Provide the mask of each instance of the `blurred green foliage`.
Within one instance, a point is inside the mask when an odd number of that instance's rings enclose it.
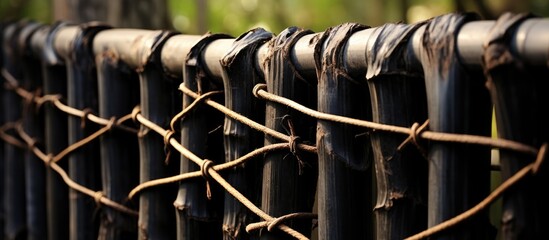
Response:
[[[371,26],[378,26],[388,22],[403,22],[412,23],[435,16],[456,11],[469,11],[476,12],[486,19],[493,19],[505,11],[522,12],[528,11],[541,16],[549,16],[549,1],[544,0],[397,0],[243,0],[166,0],[170,10],[171,28],[187,34],[202,34],[208,31],[216,33],[226,33],[236,36],[255,27],[262,27],[272,32],[277,33],[290,26],[297,26],[318,32],[330,27],[346,22],[356,22]],[[53,18],[53,0],[0,0],[0,20],[27,18],[50,24]]]

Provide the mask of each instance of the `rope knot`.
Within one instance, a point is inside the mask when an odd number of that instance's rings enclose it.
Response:
[[[212,194],[211,195],[211,190],[209,182],[209,180],[211,177],[211,176],[208,171],[213,163],[213,161],[206,159],[205,158],[200,167],[200,170],[203,177],[206,181],[206,194],[208,199],[211,200]]]
[[[257,98],[260,98],[259,93],[260,90],[262,90],[266,91],[267,87],[267,85],[265,84],[256,84],[252,90],[253,95]]]
[[[293,155],[297,156],[298,149],[298,145],[301,141],[301,138],[298,136],[291,135],[289,139],[289,147],[290,153],[291,151]]]
[[[296,133],[292,120],[290,115],[286,115],[282,117],[282,122],[286,122],[286,125],[287,123],[289,129],[285,129],[289,132],[290,135],[288,140],[289,148],[289,149],[292,154],[297,159],[299,166],[299,175],[303,175],[303,168],[308,164],[301,159],[298,153],[299,148],[298,147],[299,143],[301,143],[301,137],[297,136]]]
[[[163,136],[164,146],[164,150],[166,157],[164,162],[166,166],[167,164],[168,166],[171,153],[170,144],[169,142],[172,137],[173,137],[174,133],[175,132],[171,130],[167,130],[165,135]]]
[[[137,117],[141,112],[140,106],[138,105],[136,106],[132,109],[131,116],[132,120],[137,123],[138,122]]]
[[[416,122],[412,125],[410,129],[409,136],[397,147],[397,151],[401,151],[404,147],[410,143],[410,142],[414,144],[424,157],[426,158],[427,156],[426,152],[420,144],[419,145],[418,137],[427,127],[429,123],[429,120],[426,120],[421,126],[420,124]]]
[[[114,115],[113,117],[111,117],[107,125],[106,124],[106,128],[110,131],[117,125],[117,119]]]
[[[86,108],[82,110],[81,124],[81,128],[85,128],[86,127],[86,123],[88,116],[94,111],[90,108]]]
[[[98,205],[96,206],[100,206],[101,204],[101,200],[104,196],[103,192],[101,191],[96,191],[93,196],[94,199],[96,204]]]
[[[52,162],[54,162],[54,155],[51,153],[50,153],[46,156],[45,161],[45,163],[47,167],[50,167]]]

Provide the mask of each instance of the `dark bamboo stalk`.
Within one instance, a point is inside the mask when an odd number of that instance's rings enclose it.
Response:
[[[295,151],[278,151],[265,154],[265,161],[263,167],[263,182],[269,184],[263,184],[262,191],[262,209],[268,214],[275,217],[297,212],[312,212],[316,192],[317,170],[317,155],[313,154]],[[290,27],[281,32],[278,36],[267,43],[269,52],[264,63],[262,64],[268,91],[279,96],[291,99],[309,108],[316,109],[316,81],[315,77],[306,79],[298,74],[291,60],[291,49],[299,38],[312,32],[311,31]],[[297,140],[314,146],[316,133],[316,120],[300,114],[284,106],[270,102],[266,102],[265,124],[268,128],[301,138]],[[311,218],[307,220],[284,223],[305,235],[310,237],[312,226]],[[289,235],[282,233],[270,233],[264,230],[261,239],[289,239]],[[265,136],[265,145],[280,143],[281,141],[269,136]]]
[[[4,201],[5,192],[4,189],[4,183],[5,181],[3,175],[0,179],[0,195],[3,197],[0,197],[0,240],[4,239],[5,216]],[[6,22],[0,22],[0,32],[2,33],[0,36],[0,67],[4,67],[4,35],[3,36],[6,26],[9,24]],[[5,164],[4,151],[4,142],[0,146],[0,173],[5,174],[4,169]],[[3,106],[4,91],[7,91],[3,88],[0,88],[0,106],[4,107]],[[3,126],[5,124],[4,113],[0,114],[0,126]],[[5,82],[4,77],[0,75],[0,82]]]
[[[4,181],[4,203],[5,221],[4,236],[6,240],[19,239],[26,239],[26,220],[25,197],[25,176],[24,161],[22,161],[24,154],[24,150],[8,142],[4,142],[4,171],[3,175]],[[23,21],[19,21],[10,24],[5,27],[3,34],[3,64],[2,68],[17,79],[22,79],[22,70],[17,58],[18,54],[17,39],[22,29],[27,23]],[[12,90],[7,89],[3,91],[3,117],[5,122],[14,122],[20,120],[21,116],[21,98]],[[14,130],[7,133],[16,136]]]
[[[431,131],[490,136],[491,112],[491,106],[488,93],[483,85],[483,77],[482,72],[472,69],[465,69],[461,64],[456,53],[456,36],[464,23],[477,19],[477,15],[469,14],[447,14],[435,18],[428,22],[422,36],[420,49],[418,57],[423,67],[426,88],[429,117],[429,127]],[[487,196],[490,190],[490,148],[474,145],[468,145],[434,142],[429,148],[428,228],[459,214],[471,208]],[[442,239],[468,239],[475,238],[490,239],[495,235],[489,223],[488,212],[484,211],[460,225],[436,237]]]
[[[46,201],[45,166],[29,147],[24,153],[25,175],[27,235],[27,239],[42,239],[47,235],[46,212]],[[30,41],[33,34],[44,25],[37,23],[31,23],[21,30],[18,39],[18,43],[20,64],[23,72],[23,77],[20,83],[21,87],[36,94],[41,90],[42,80],[40,69],[35,68],[40,65],[40,61],[31,49]],[[44,125],[43,112],[36,109],[34,102],[27,100],[23,100],[22,118],[23,129],[27,134],[35,139],[37,148],[43,146]]]
[[[263,78],[258,73],[255,62],[256,50],[264,43],[274,36],[260,27],[249,31],[237,38],[227,53],[220,61],[223,69],[222,73],[226,107],[259,123],[264,123],[264,105],[253,97],[252,90],[256,83],[264,82]],[[225,117],[224,130],[225,161],[231,161],[244,155],[262,145],[263,134],[251,130],[251,128],[233,119]],[[225,193],[223,232],[223,239],[250,239],[245,233],[245,226],[253,221],[257,220],[257,216],[245,207],[229,193]],[[261,162],[252,160],[244,165],[236,167],[227,171],[226,180],[256,204],[260,205],[261,178]]]
[[[97,113],[97,74],[94,62],[94,56],[91,50],[91,44],[96,33],[107,28],[106,26],[89,24],[85,24],[80,26],[79,32],[73,43],[71,53],[66,60],[67,72],[67,101],[68,105],[74,108],[82,110],[87,109]],[[70,189],[70,199],[69,203],[70,211],[70,239],[96,239],[98,230],[98,218],[95,213],[97,206],[93,198]],[[68,162],[69,176],[76,182],[91,189],[100,189],[100,170],[99,151],[97,142],[91,142],[69,155]],[[69,134],[68,145],[72,144],[84,138],[97,129],[95,125],[77,117],[69,116],[68,122]]]
[[[106,197],[120,203],[127,203],[127,195],[132,188],[139,183],[139,166],[135,160],[139,159],[138,145],[136,134],[122,131],[118,129],[114,129],[102,135],[100,139],[102,188]],[[98,74],[99,116],[108,119],[112,117],[119,118],[129,113],[139,102],[139,87],[137,74],[131,69],[119,60],[114,51],[108,50],[96,57],[96,63]],[[104,209],[101,219],[99,234],[99,239],[137,239],[137,218],[111,209]],[[133,209],[137,208],[129,202],[127,206]],[[123,172],[123,177],[119,174]]]
[[[207,199],[206,184],[202,178],[180,182],[178,196],[174,204],[177,211],[177,222],[178,240],[209,239],[222,239],[221,223],[223,212],[223,189],[214,184],[210,184],[212,199]],[[223,136],[220,128],[223,124],[224,116],[218,111],[207,106],[201,104],[180,120],[181,138],[181,145],[196,155],[213,161],[217,163],[224,162]],[[223,89],[222,83],[213,79],[206,74],[204,67],[203,50],[213,41],[223,38],[229,38],[229,35],[215,34],[206,34],[191,48],[186,57],[183,69],[183,85],[191,90],[202,94],[212,91],[218,91]],[[185,173],[200,170],[200,166],[181,155],[180,173]],[[189,96],[183,95],[183,110],[195,101]],[[223,102],[223,93],[211,98],[217,102]]]
[[[398,150],[399,145],[408,137],[381,132],[375,132],[372,136],[372,143],[376,173],[377,198],[374,210],[375,223],[374,227],[375,239],[403,239],[427,228],[427,161],[422,155],[422,151],[417,149],[411,144],[402,149]],[[421,74],[410,72],[408,42],[414,32],[422,23],[414,25],[396,24],[386,24],[376,29],[369,41],[367,55],[368,64],[366,77],[368,81],[372,106],[372,116],[374,122],[399,126],[411,126],[415,123],[423,123],[427,118],[427,108],[425,86]]]
[[[65,240],[69,239],[69,231],[66,226],[69,226],[69,199],[68,188],[59,175],[50,168],[46,168],[46,207],[47,217],[48,239],[52,239]],[[36,33],[33,38],[40,40],[40,49],[36,50],[41,54],[41,66],[43,77],[43,95],[58,94],[64,99],[67,95],[67,74],[66,67],[61,59],[55,54],[53,46],[53,38],[58,29],[66,24],[59,22],[49,28]],[[66,114],[60,111],[54,106],[50,104],[46,104],[42,107],[44,111],[45,130],[44,135],[45,152],[55,154],[60,152],[67,146],[68,134]],[[67,160],[65,159],[58,163],[62,168],[67,169]]]
[[[318,196],[318,233],[319,239],[372,239],[373,234],[371,230],[372,218],[371,209],[372,189],[370,140],[366,129],[348,125],[319,120],[317,126],[317,136],[316,140],[319,161]],[[347,23],[327,29],[319,38],[315,39],[315,59],[318,82],[318,110],[321,112],[367,120],[371,119],[367,84],[363,81],[364,75],[352,76],[345,70],[344,61],[345,57],[343,53],[348,39],[350,35],[367,27],[358,24]]]
[[[511,37],[523,21],[534,16],[523,14],[512,14],[508,13],[500,16],[486,40],[486,44],[483,60],[483,65],[487,78],[486,86],[489,90],[494,104],[499,138],[511,140],[538,147],[542,144],[549,141],[549,128],[547,124],[549,118],[542,109],[547,109],[549,101],[547,76],[549,75],[549,69],[544,65],[531,65],[527,63],[527,59],[520,58],[512,49],[512,42]],[[543,190],[549,181],[547,173],[547,165],[543,164],[538,175],[531,177],[527,177],[510,191],[505,193],[503,197],[502,224],[500,230],[502,239],[539,239],[546,235],[546,227],[549,221],[546,217],[549,212],[549,199]],[[524,154],[504,150],[500,150],[501,175],[503,180],[507,179],[531,162],[532,157]]]
[[[140,101],[141,113],[144,117],[165,128],[169,128],[171,117],[177,113],[181,105],[181,100],[177,94],[178,83],[164,74],[160,61],[160,51],[165,41],[175,33],[168,32],[160,32],[147,40],[153,41],[149,51],[143,51],[139,59],[145,59],[138,68],[140,88]],[[173,198],[176,194],[177,188],[173,185],[166,185],[146,190],[141,193],[139,201],[138,239],[176,239],[175,218],[173,207]],[[178,160],[172,152],[170,159],[166,159],[165,151],[172,146],[165,145],[162,137],[141,125],[139,136],[140,164],[140,183],[151,180],[175,175],[177,171]]]

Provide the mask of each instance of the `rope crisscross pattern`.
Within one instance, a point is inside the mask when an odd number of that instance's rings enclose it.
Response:
[[[138,215],[136,211],[107,198],[101,190],[94,191],[73,181],[57,163],[71,153],[115,128],[138,134],[137,130],[123,125],[126,121],[131,119],[162,136],[168,152],[172,148],[199,166],[200,170],[160,179],[155,179],[139,184],[128,195],[129,200],[145,189],[197,177],[203,177],[207,187],[207,198],[211,199],[210,181],[215,181],[245,206],[265,221],[250,224],[245,228],[248,232],[265,227],[269,231],[277,228],[298,239],[308,239],[304,235],[282,223],[288,220],[299,218],[318,218],[314,213],[291,213],[283,216],[273,217],[265,213],[226,181],[218,172],[244,163],[267,152],[284,150],[294,154],[299,161],[298,151],[316,152],[316,147],[302,143],[295,133],[290,118],[287,122],[290,130],[288,135],[266,127],[231,110],[210,98],[223,92],[218,91],[199,94],[188,89],[182,83],[179,88],[183,93],[195,99],[195,101],[172,118],[168,129],[163,128],[141,115],[139,106],[135,106],[129,114],[118,119],[114,117],[107,119],[96,116],[90,109],[79,110],[63,104],[61,95],[53,94],[40,96],[38,91],[30,92],[18,86],[16,79],[3,68],[2,74],[6,81],[3,88],[16,92],[25,101],[33,102],[38,109],[45,104],[50,103],[65,113],[82,119],[82,128],[89,121],[102,126],[99,130],[72,144],[57,154],[44,152],[38,148],[37,140],[26,133],[21,121],[5,123],[0,129],[0,137],[7,143],[30,150],[48,166],[58,173],[69,187],[93,198],[98,205],[103,205],[131,215]],[[451,227],[483,210],[499,197],[508,189],[529,174],[536,174],[546,155],[547,144],[543,144],[539,149],[517,142],[483,136],[444,133],[428,131],[428,119],[421,125],[415,122],[410,128],[383,124],[323,113],[310,109],[291,100],[268,93],[266,85],[258,83],[252,91],[255,97],[287,106],[304,114],[318,119],[353,125],[375,130],[402,134],[408,136],[396,150],[400,150],[410,143],[414,144],[422,154],[426,154],[420,143],[421,139],[434,141],[481,145],[524,153],[537,157],[534,161],[503,183],[480,203],[463,213],[413,236],[407,239],[418,239],[425,238]],[[174,137],[177,131],[175,125],[177,121],[184,117],[199,104],[205,104],[246,125],[285,142],[264,146],[232,161],[216,165],[212,160],[200,158],[180,144]]]

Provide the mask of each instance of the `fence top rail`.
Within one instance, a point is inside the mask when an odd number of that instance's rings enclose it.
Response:
[[[138,67],[143,59],[143,53],[150,50],[152,39],[162,31],[155,30],[113,28],[101,31],[94,38],[93,47],[94,53],[98,54],[107,49],[116,50],[118,57],[132,67]],[[531,64],[542,65],[549,63],[549,18],[532,18],[521,23],[514,35],[511,46],[516,53]],[[473,66],[480,66],[484,42],[495,21],[480,20],[467,23],[462,26],[457,37],[457,46],[458,54],[465,64]],[[186,55],[192,46],[200,39],[200,35],[192,35],[178,34],[168,39],[162,50],[161,57],[162,63],[167,73],[180,76]],[[354,33],[349,39],[345,50],[346,58],[346,66],[349,71],[359,71],[364,72],[367,65],[366,55],[368,40],[373,34],[376,28],[370,28]],[[291,52],[292,58],[298,70],[305,74],[314,74],[315,69],[314,56],[314,46],[310,45],[310,40],[319,33],[313,33],[300,38],[294,46]],[[203,53],[207,70],[215,77],[221,77],[221,66],[219,61],[230,48],[235,39],[218,39],[208,45]],[[53,46],[59,56],[68,57],[71,52],[72,43],[79,32],[79,26],[62,26],[55,34]],[[418,52],[425,26],[421,26],[415,31],[409,44],[413,53]],[[268,44],[264,44],[257,52],[257,66],[266,59]]]

